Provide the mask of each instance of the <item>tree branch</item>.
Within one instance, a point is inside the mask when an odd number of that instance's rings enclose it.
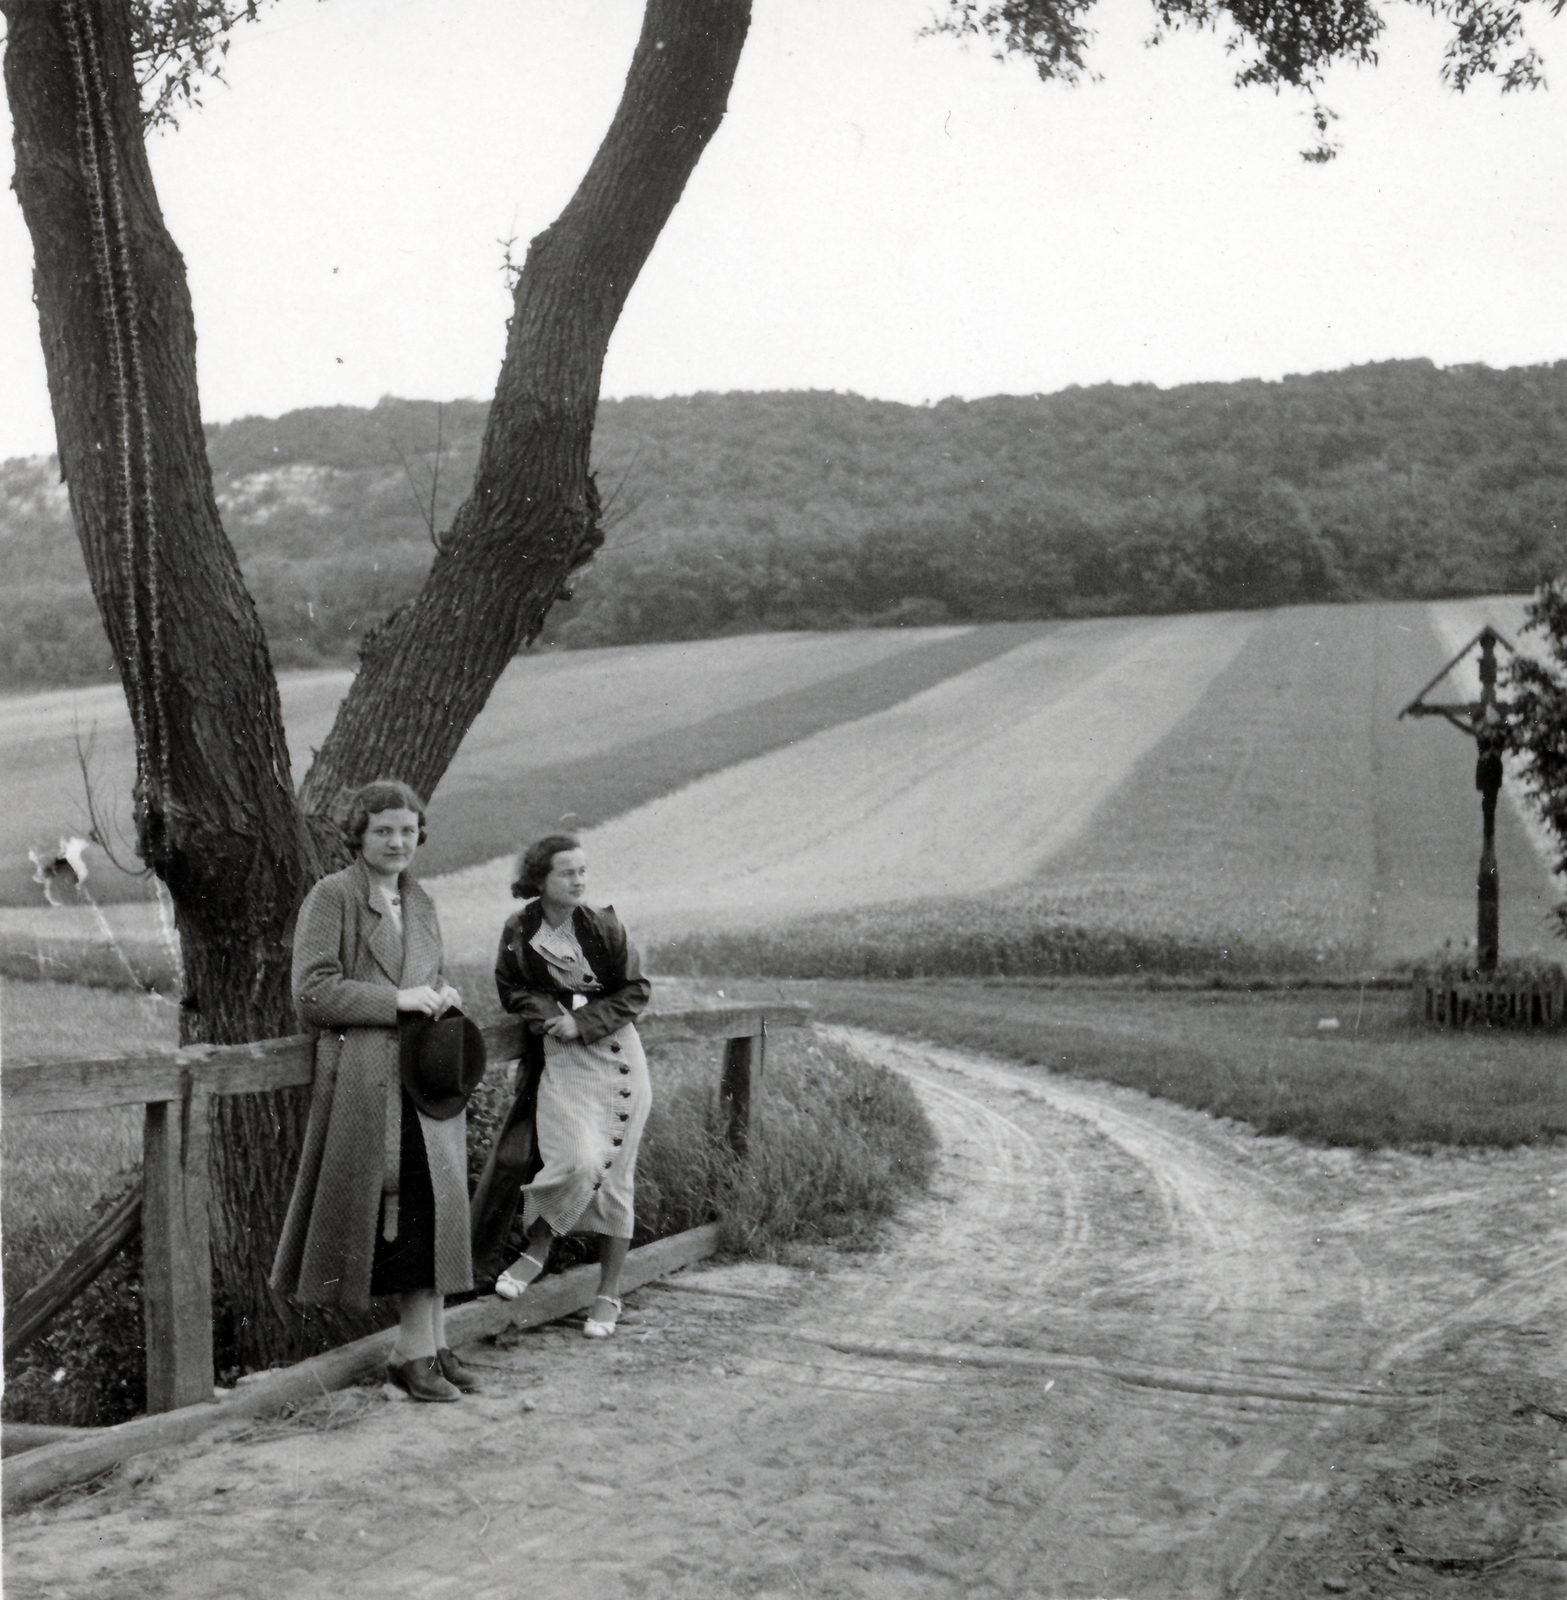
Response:
[[[300,791],[306,810],[335,817],[355,786],[390,772],[430,794],[497,679],[520,645],[534,637],[574,571],[590,559],[604,538],[589,456],[605,350],[627,296],[723,114],[749,23],[749,0],[650,0],[619,108],[587,174],[556,222],[532,241],[516,287],[506,355],[470,496],[460,509],[420,595],[366,638],[360,670]]]

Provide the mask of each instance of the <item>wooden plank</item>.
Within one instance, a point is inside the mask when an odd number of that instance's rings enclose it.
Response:
[[[4,1358],[8,1362],[42,1333],[54,1316],[87,1287],[140,1226],[142,1199],[141,1183],[138,1179],[118,1203],[102,1216],[84,1239],[6,1312],[4,1332]]]
[[[763,1004],[695,1008],[685,1007],[670,1012],[648,1011],[638,1022],[639,1031],[668,1036],[698,1036],[728,1038],[757,1037],[766,1029],[807,1026],[811,1020],[812,1009],[808,1004],[797,1002],[768,1002]]]
[[[0,1071],[0,1111],[6,1116],[23,1116],[182,1099],[188,1083],[196,1094],[221,1095],[263,1091],[310,1083],[314,1072],[310,1037],[301,1035],[230,1046],[195,1046],[151,1056],[16,1062]],[[675,1011],[646,1013],[640,1025],[656,1036],[757,1037],[766,1025],[773,1028],[806,1025],[812,1008],[799,1002],[770,1002],[765,1005],[683,1007]],[[520,1022],[510,1018],[483,1028],[488,1059],[500,1062],[520,1055]]]
[[[49,1444],[65,1441],[79,1441],[89,1434],[91,1430],[76,1427],[28,1424],[7,1422],[0,1426],[0,1456],[8,1457]]]
[[[88,1481],[137,1454],[164,1449],[265,1416],[358,1381],[384,1364],[397,1332],[389,1329],[294,1366],[261,1374],[214,1401],[146,1417],[28,1451],[10,1460],[0,1481],[0,1503],[8,1512],[71,1484]],[[513,1303],[489,1296],[452,1309],[445,1318],[448,1337],[455,1347],[511,1326],[534,1326],[589,1307],[599,1279],[596,1265],[553,1275]],[[630,1251],[621,1279],[627,1291],[715,1253],[719,1228],[711,1224]]]
[[[522,1041],[522,1027],[520,1019],[508,1018],[503,1021],[486,1026],[481,1029],[488,1064],[493,1064],[517,1059],[521,1055]]]
[[[720,1101],[727,1117],[727,1137],[731,1148],[737,1156],[744,1158],[748,1154],[752,1074],[759,1052],[760,1037],[756,1036],[730,1037],[725,1046],[720,1088]]]
[[[9,1117],[182,1099],[188,1083],[196,1094],[228,1094],[269,1090],[310,1082],[313,1075],[312,1041],[306,1035],[227,1046],[194,1046],[153,1056],[8,1063],[0,1073],[0,1112]]]
[[[179,1102],[157,1102],[147,1105],[143,1157],[143,1305],[146,1339],[148,1412],[163,1412],[211,1399],[214,1381],[207,1157],[210,1106],[205,1096],[193,1094]]]

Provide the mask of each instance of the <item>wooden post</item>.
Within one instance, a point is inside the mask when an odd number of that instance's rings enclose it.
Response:
[[[752,1068],[758,1055],[759,1035],[731,1038],[726,1041],[720,1091],[721,1102],[727,1111],[727,1135],[729,1144],[736,1155],[743,1158],[748,1152]]]
[[[148,1414],[167,1411],[213,1398],[214,1383],[207,1155],[208,1096],[188,1093],[181,1101],[148,1102],[145,1114],[142,1211],[144,1316],[146,1345]]]
[[[1502,726],[1496,710],[1497,663],[1495,649],[1496,635],[1489,629],[1482,631],[1479,670],[1481,687],[1480,712],[1474,723],[1478,750],[1475,786],[1482,796],[1482,850],[1477,877],[1477,963],[1481,973],[1494,973],[1498,964],[1499,936],[1499,884],[1495,845],[1495,820],[1498,796],[1503,783]]]

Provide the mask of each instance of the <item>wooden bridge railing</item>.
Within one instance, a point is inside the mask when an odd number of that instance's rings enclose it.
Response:
[[[313,1048],[307,1035],[229,1046],[201,1046],[146,1056],[14,1063],[0,1071],[0,1112],[6,1118],[144,1104],[143,1181],[100,1221],[89,1236],[6,1312],[5,1357],[35,1339],[52,1317],[85,1288],[140,1225],[143,1241],[143,1281],[148,1413],[166,1411],[212,1398],[214,1383],[207,1143],[210,1097],[309,1084],[313,1075]],[[725,1039],[720,1091],[732,1146],[743,1155],[747,1147],[751,1082],[768,1026],[802,1025],[810,1008],[787,1002],[761,1006],[702,1004],[645,1013],[638,1026],[649,1038],[693,1036]],[[520,1023],[511,1018],[483,1029],[491,1069],[520,1055]]]

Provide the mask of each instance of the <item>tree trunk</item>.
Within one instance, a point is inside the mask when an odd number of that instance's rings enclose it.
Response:
[[[293,1032],[286,927],[301,898],[331,860],[331,825],[358,784],[391,773],[431,793],[502,670],[603,539],[588,459],[605,347],[633,282],[722,116],[749,21],[749,0],[650,0],[620,107],[588,174],[557,222],[533,242],[517,286],[505,360],[474,485],[419,597],[375,631],[330,735],[295,801],[276,685],[261,627],[216,510],[197,401],[194,330],[182,259],[163,225],[141,136],[126,0],[0,0],[9,27],[4,76],[15,123],[16,189],[35,247],[35,290],[62,468],[88,570],[129,703],[137,750],[137,850],[172,890],[185,965],[184,1041],[236,1042]],[[307,1097],[288,1092],[215,1100],[213,1242],[215,1275],[232,1317],[229,1348],[248,1366],[289,1359],[351,1324],[304,1320],[265,1284],[301,1144]]]
[[[193,321],[182,259],[163,223],[145,156],[125,6],[108,0],[6,0],[5,82],[14,120],[15,186],[35,246],[35,290],[62,471],[91,581],[129,703],[137,755],[135,810],[138,852],[171,889],[185,963],[182,1041],[234,1042],[294,1032],[284,934],[289,918],[318,872],[317,855],[295,800],[277,690],[261,626],[216,509],[198,405]],[[261,1361],[292,1352],[298,1343],[283,1308],[263,1288],[280,1198],[286,1199],[302,1126],[304,1095],[295,1091],[253,1100],[221,1101],[213,1148],[220,1207],[215,1266],[228,1293],[246,1307],[245,1356]]]
[[[557,222],[532,241],[515,292],[507,348],[471,495],[458,512],[421,594],[366,639],[360,671],[301,789],[307,810],[336,817],[354,788],[380,775],[400,776],[428,798],[511,657],[537,634],[552,604],[602,542],[598,498],[589,467],[604,352],[628,293],[723,114],[749,23],[749,0],[649,0],[619,109],[588,172]]]

